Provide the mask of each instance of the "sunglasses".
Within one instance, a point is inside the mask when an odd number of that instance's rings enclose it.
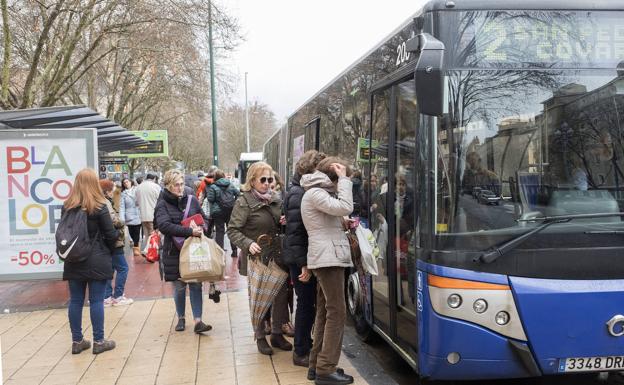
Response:
[[[273,177],[261,177],[259,180],[261,184],[268,183],[270,184],[273,183],[274,179]]]

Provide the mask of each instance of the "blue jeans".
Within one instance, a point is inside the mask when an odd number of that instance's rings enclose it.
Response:
[[[124,293],[125,285],[127,279],[128,273],[129,268],[126,260],[123,247],[115,249],[112,255],[112,262],[113,270],[116,271],[115,284],[115,289],[113,294],[112,280],[107,280],[106,289],[104,298],[112,297],[117,298],[121,297]]]
[[[186,290],[186,286],[189,285],[190,299],[193,316],[195,320],[201,320],[203,308],[202,287],[202,283],[187,283],[179,280],[173,281],[174,289],[174,300],[178,317],[179,318],[185,318]]]
[[[316,289],[317,285],[316,278],[313,274],[307,283],[300,282],[298,277],[301,273],[301,268],[296,265],[289,265],[291,279],[293,283],[295,291],[297,295],[297,304],[295,318],[295,325],[294,348],[295,354],[302,356],[306,355],[310,352],[312,345],[311,331],[315,320]]]
[[[70,295],[70,300],[68,308],[68,315],[73,342],[79,342],[83,340],[82,327],[82,310],[84,305],[85,293],[88,285],[89,291],[90,315],[93,332],[93,337],[94,341],[100,341],[104,339],[104,293],[106,285],[106,280],[97,280],[85,281],[69,280],[68,283]]]

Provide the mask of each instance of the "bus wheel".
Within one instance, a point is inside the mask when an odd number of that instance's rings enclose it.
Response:
[[[346,294],[347,292],[347,304],[349,313],[354,322],[356,331],[361,340],[367,343],[372,342],[375,334],[365,318],[364,315],[361,296],[362,294],[358,272],[354,272],[348,276]]]

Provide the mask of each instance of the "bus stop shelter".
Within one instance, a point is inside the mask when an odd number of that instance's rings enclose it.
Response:
[[[98,152],[110,152],[132,148],[136,146],[146,144],[146,141],[130,133],[124,128],[93,110],[83,105],[75,105],[71,106],[63,106],[16,110],[0,111],[0,129],[29,129],[96,128],[98,143]]]

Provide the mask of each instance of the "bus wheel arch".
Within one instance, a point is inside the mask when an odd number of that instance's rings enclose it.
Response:
[[[360,339],[364,342],[369,343],[374,341],[375,333],[372,328],[368,323],[364,315],[362,296],[362,292],[359,275],[357,271],[354,271],[348,275],[346,285],[346,295],[347,309],[354,323],[355,329]]]

